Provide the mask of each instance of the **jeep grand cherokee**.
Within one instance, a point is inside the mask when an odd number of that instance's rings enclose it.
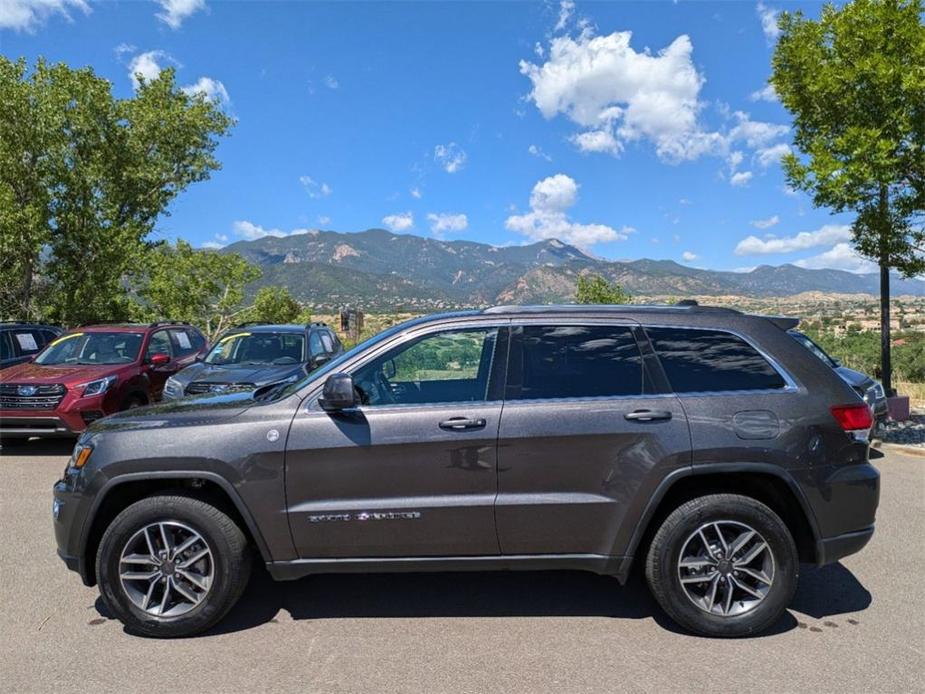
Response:
[[[879,473],[867,461],[871,410],[839,376],[786,333],[797,321],[696,306],[668,307],[505,307],[425,317],[391,328],[294,383],[168,403],[115,415],[95,424],[81,437],[54,494],[54,525],[60,557],[90,585],[98,583],[105,606],[135,633],[165,637],[192,634],[215,625],[239,598],[248,580],[254,546],[274,578],[285,581],[314,573],[486,569],[585,569],[625,581],[634,565],[641,564],[656,600],[672,618],[691,631],[716,636],[757,634],[777,621],[793,597],[801,561],[824,565],[861,549],[872,536],[879,491]]]

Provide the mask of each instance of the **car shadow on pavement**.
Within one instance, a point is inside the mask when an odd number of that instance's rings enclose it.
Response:
[[[199,637],[206,637],[246,630],[277,621],[277,614],[283,609],[295,620],[371,618],[506,617],[608,617],[616,619],[652,619],[661,627],[674,633],[688,634],[663,613],[652,598],[641,576],[634,574],[622,588],[614,578],[576,571],[346,574],[317,575],[292,582],[274,582],[263,566],[256,562],[248,589],[230,613],[217,625]],[[862,610],[871,603],[871,595],[841,563],[819,569],[805,564],[791,610],[818,618]],[[787,632],[801,625],[789,610],[771,629],[757,636],[765,637]],[[112,618],[99,598],[94,606],[103,617]]]
[[[0,446],[0,457],[12,456],[25,457],[51,457],[70,456],[76,441],[76,436],[61,438],[34,438],[26,442],[15,445]]]

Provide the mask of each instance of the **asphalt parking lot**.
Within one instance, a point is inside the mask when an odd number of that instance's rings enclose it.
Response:
[[[0,690],[7,692],[57,691],[232,692],[253,691],[416,692],[765,691],[922,692],[925,672],[925,458],[875,452],[883,476],[878,532],[864,552],[821,570],[804,566],[793,608],[767,636],[739,641],[710,640],[681,633],[661,615],[640,580],[621,590],[615,580],[582,573],[477,573],[311,577],[295,583],[274,584],[261,569],[233,613],[211,633],[190,640],[158,641],[129,636],[101,608],[95,588],[85,588],[55,555],[50,514],[52,484],[64,468],[70,442],[35,442],[0,457]]]

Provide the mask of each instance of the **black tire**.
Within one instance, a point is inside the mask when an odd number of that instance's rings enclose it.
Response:
[[[115,518],[104,533],[96,559],[96,572],[101,596],[106,606],[131,632],[139,635],[162,638],[189,636],[206,630],[223,618],[241,596],[248,582],[251,569],[251,560],[245,535],[235,522],[220,510],[202,500],[180,495],[161,495],[144,499],[129,506]],[[132,601],[122,585],[119,572],[122,551],[133,535],[149,524],[168,521],[184,524],[201,535],[211,549],[214,562],[212,584],[202,601],[185,614],[174,617],[159,617],[144,611]]]
[[[142,395],[136,395],[138,394],[127,397],[121,404],[120,410],[124,411],[147,405],[148,403],[147,399]]]
[[[646,564],[646,576],[651,592],[661,607],[676,623],[693,632],[710,637],[739,637],[759,634],[777,622],[790,603],[798,583],[799,561],[795,542],[785,523],[767,506],[749,497],[731,494],[715,494],[694,499],[679,506],[663,522],[650,544]],[[759,533],[770,549],[774,564],[773,581],[764,598],[748,611],[730,616],[714,614],[699,606],[689,597],[681,583],[679,564],[685,543],[702,525],[716,521],[728,521],[745,524]]]

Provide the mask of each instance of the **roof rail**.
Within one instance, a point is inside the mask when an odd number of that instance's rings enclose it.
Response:
[[[187,321],[165,320],[157,321],[150,324],[150,327],[158,327],[166,325],[182,325],[187,326],[191,324]]]
[[[229,327],[228,329],[234,329],[241,328],[249,326],[268,325],[270,324],[265,321],[245,321]]]
[[[673,305],[663,304],[565,304],[543,305],[499,305],[484,309],[484,314],[540,313],[570,313],[593,312],[623,313],[642,312],[706,312],[741,313],[735,309],[720,307],[704,306],[679,302]]]
[[[80,328],[90,327],[98,325],[118,325],[132,327],[146,327],[147,323],[134,323],[130,321],[122,320],[100,320],[81,324]]]
[[[310,322],[306,324],[306,327],[316,326],[321,327],[328,327],[328,326],[325,322],[321,321],[313,321],[315,322]]]

